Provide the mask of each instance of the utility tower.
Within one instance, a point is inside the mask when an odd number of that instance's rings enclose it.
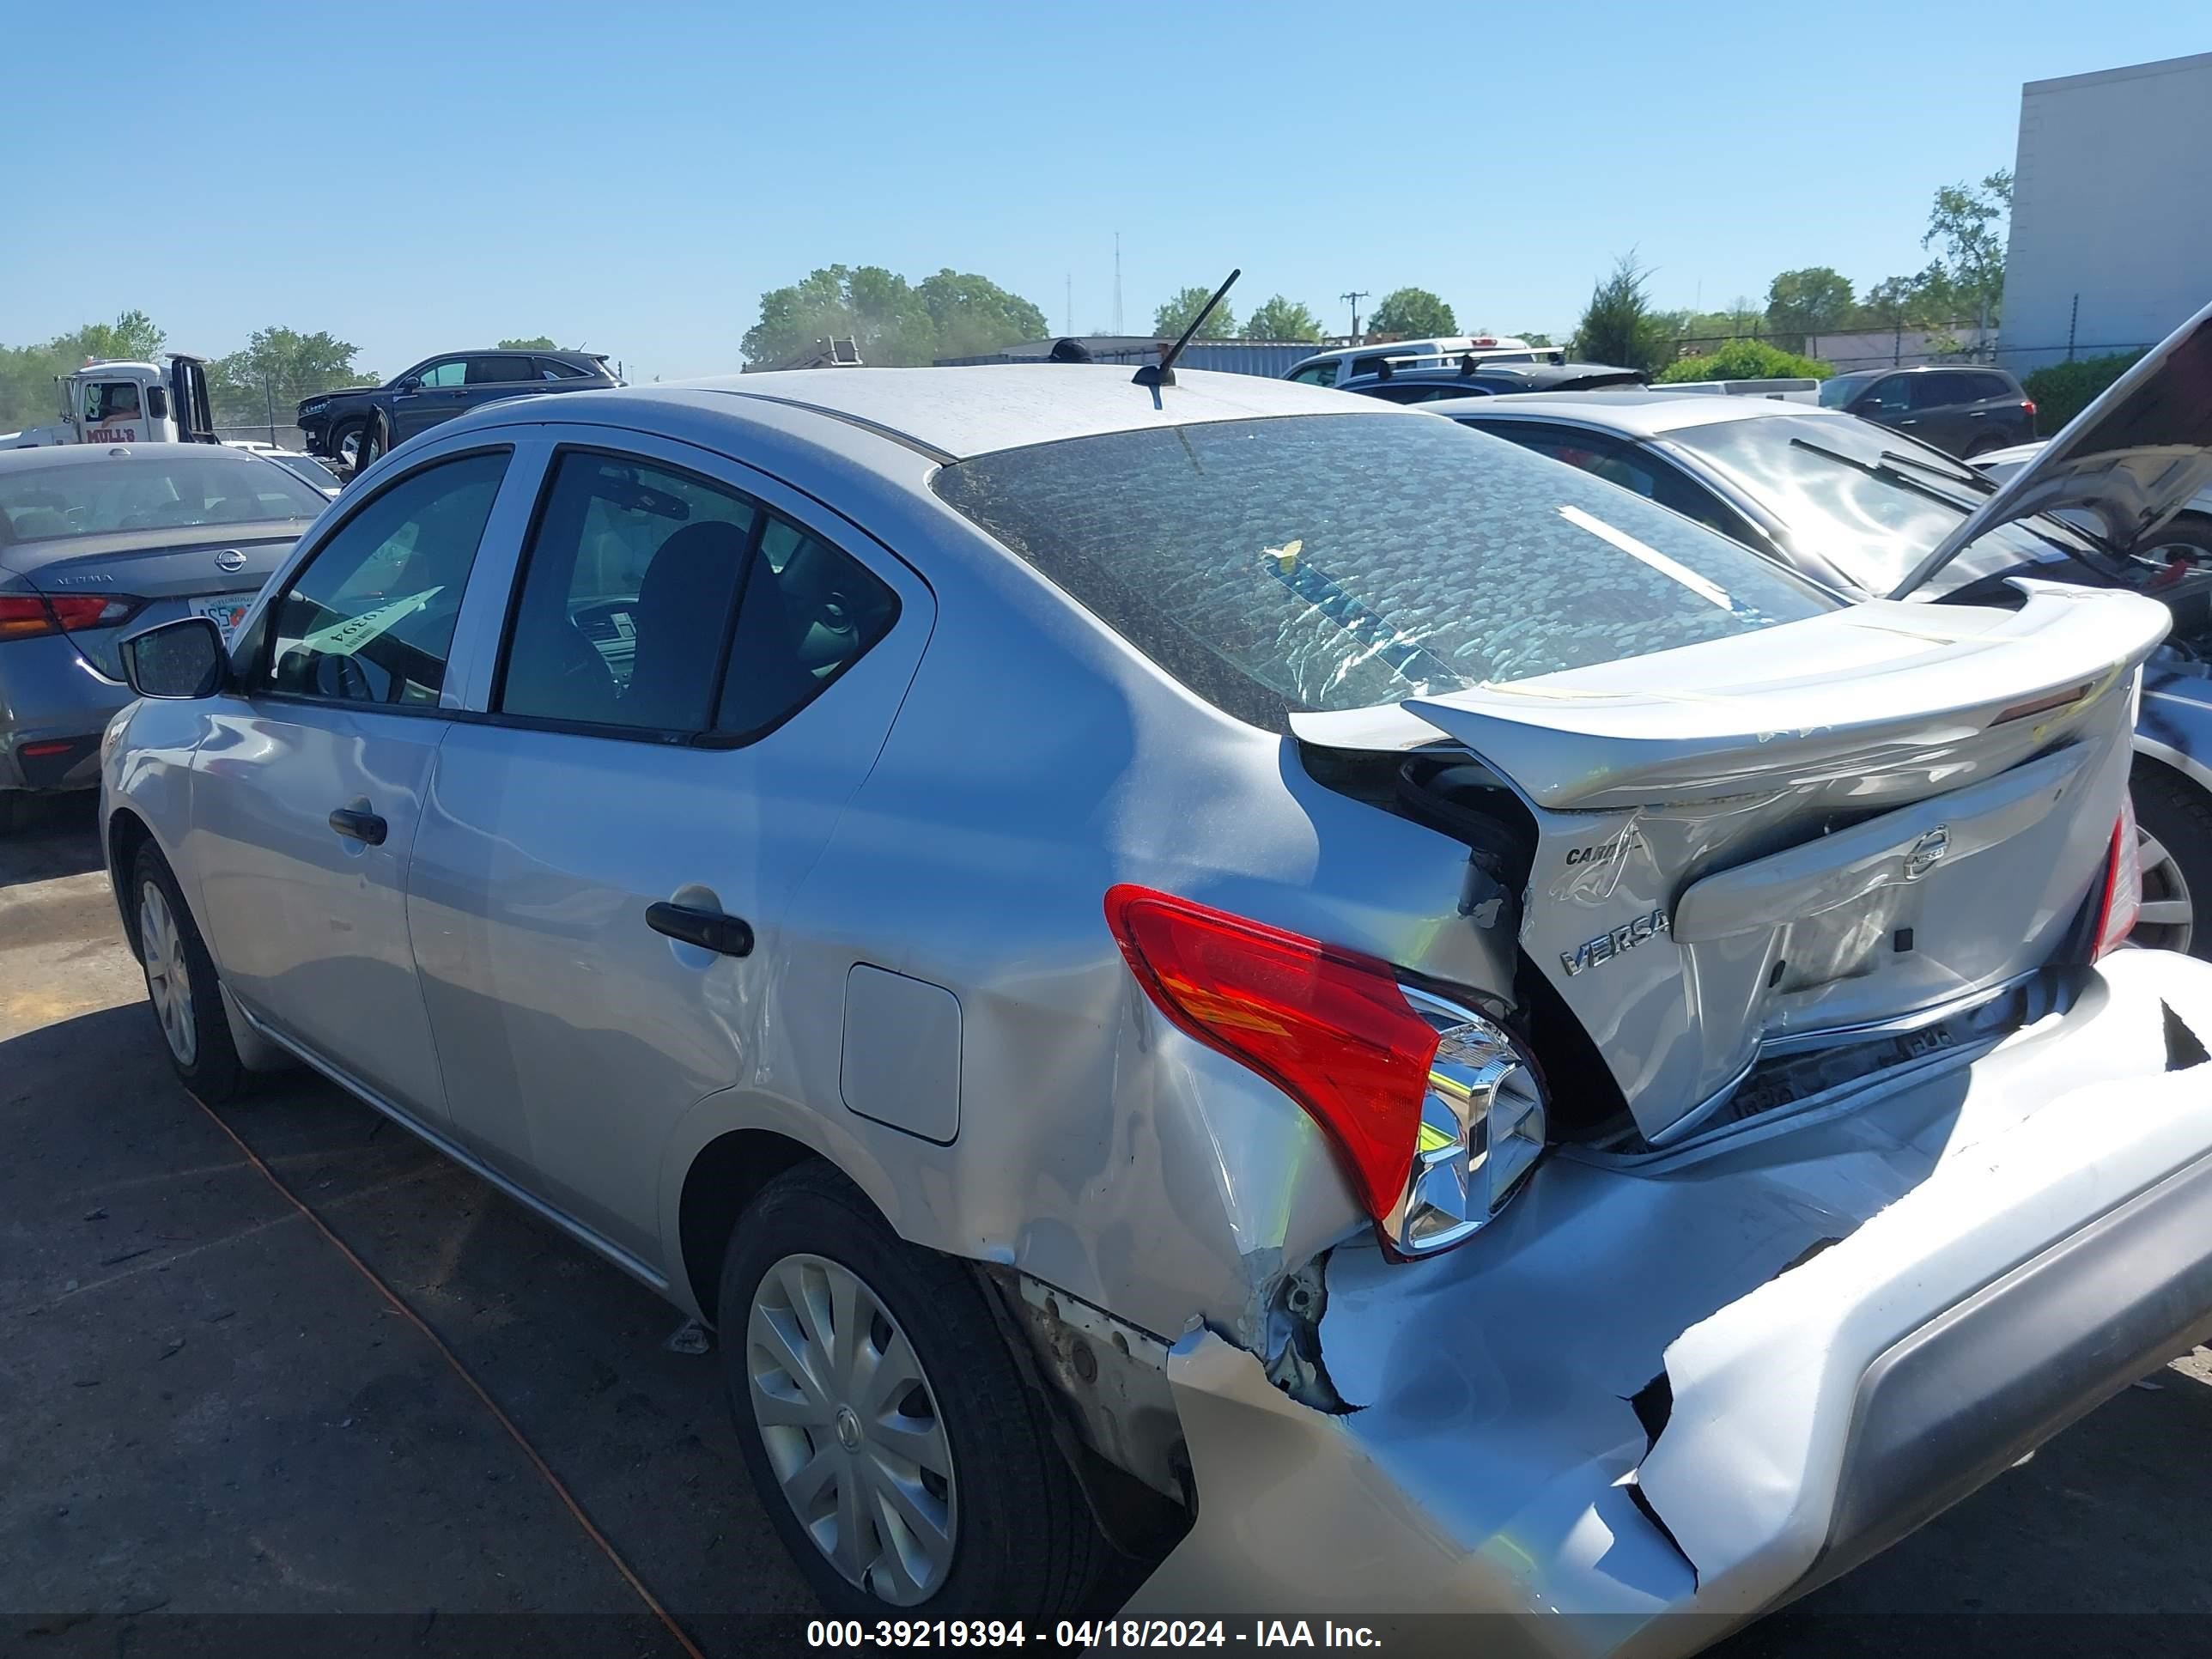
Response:
[[[1115,245],[1112,330],[1115,335],[1119,336],[1124,332],[1124,325],[1120,239],[1118,230],[1115,234]]]
[[[1359,320],[1358,306],[1360,301],[1368,296],[1369,291],[1355,291],[1347,292],[1340,295],[1340,300],[1349,304],[1351,307],[1351,337],[1356,343],[1359,335]]]

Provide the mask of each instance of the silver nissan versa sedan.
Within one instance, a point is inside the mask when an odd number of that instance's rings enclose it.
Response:
[[[1088,1606],[1108,1542],[1165,1553],[1128,1606],[1157,1613],[1490,1612],[1544,1652],[1682,1651],[1881,1549],[2212,1326],[2212,964],[2112,945],[2136,903],[2127,742],[2138,668],[2168,624],[2152,599],[2040,586],[2012,609],[1840,603],[1739,545],[1579,471],[1415,410],[1280,381],[1194,373],[1149,386],[1106,366],[773,374],[497,405],[404,444],[349,489],[270,582],[232,650],[190,618],[130,643],[137,702],[106,733],[102,821],[114,886],[179,1074],[205,1098],[289,1056],[306,1060],[716,1328],[739,1435],[768,1511],[825,1605],[844,1615],[1040,1616]]]

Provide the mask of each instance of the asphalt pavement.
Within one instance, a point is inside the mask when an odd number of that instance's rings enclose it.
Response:
[[[318,1652],[742,1653],[750,1615],[814,1611],[750,1492],[720,1390],[717,1360],[671,1347],[679,1317],[657,1297],[333,1087],[304,1073],[283,1077],[212,1115],[175,1085],[100,868],[89,802],[74,802],[0,845],[0,1638],[35,1654],[299,1651],[309,1630]],[[2212,1632],[2212,1562],[2195,1504],[2212,1486],[2212,1355],[2203,1351],[2124,1394],[1886,1556],[1730,1642],[1737,1656],[1889,1653],[1940,1632],[1947,1647],[2028,1651],[2187,1651]],[[247,1148],[359,1261],[356,1263],[256,1167]],[[379,1279],[437,1339],[393,1309]]]

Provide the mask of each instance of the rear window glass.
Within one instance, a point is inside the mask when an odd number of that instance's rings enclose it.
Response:
[[[249,453],[221,451],[211,446],[176,446],[174,457],[141,457],[0,471],[0,544],[144,530],[185,529],[315,517],[329,504],[324,496],[284,469]]]
[[[1232,714],[1279,731],[1289,710],[1354,708],[1644,654],[1816,615],[1834,602],[1731,541],[1578,471],[1450,422],[1412,412],[1262,419],[1119,433],[994,453],[941,468],[933,485],[942,498],[1044,574],[1179,680]]]

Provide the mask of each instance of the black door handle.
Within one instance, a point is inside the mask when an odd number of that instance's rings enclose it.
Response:
[[[664,902],[651,903],[645,913],[647,925],[657,933],[727,957],[744,957],[751,952],[756,939],[747,921],[716,910],[708,910]]]
[[[372,812],[355,808],[338,808],[330,812],[327,821],[330,828],[339,836],[356,840],[370,846],[380,846],[386,841],[388,827],[385,819]]]

